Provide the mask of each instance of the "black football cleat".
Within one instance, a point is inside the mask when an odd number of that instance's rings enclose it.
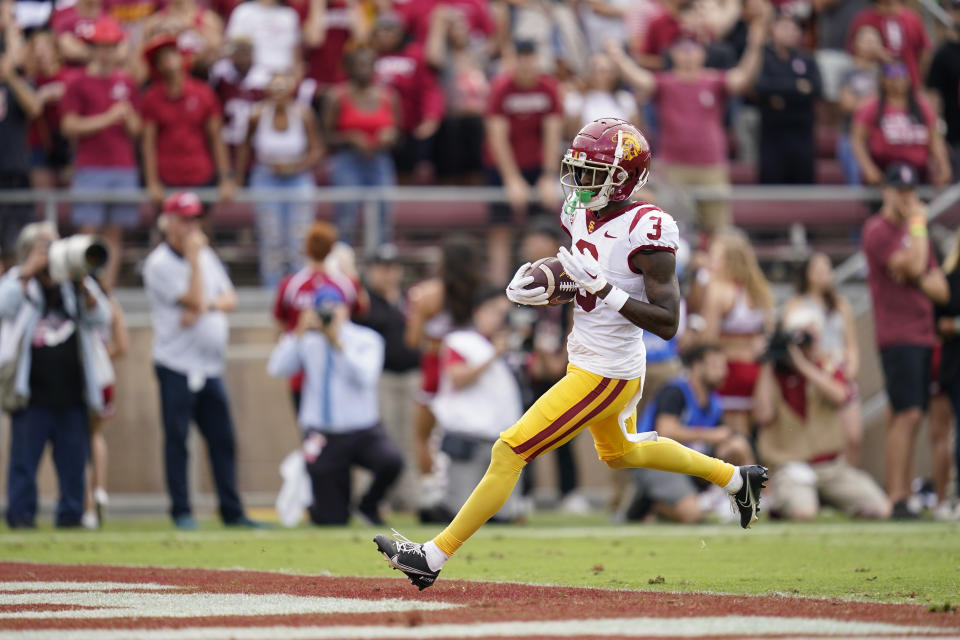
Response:
[[[766,468],[759,465],[751,465],[737,468],[743,480],[743,485],[740,490],[731,496],[731,501],[739,514],[741,527],[747,530],[754,521],[758,520],[760,494],[768,478]]]
[[[391,567],[402,572],[410,579],[411,583],[421,591],[433,585],[440,572],[431,570],[428,565],[422,544],[412,542],[394,529],[393,540],[383,535],[377,535],[373,540]]]

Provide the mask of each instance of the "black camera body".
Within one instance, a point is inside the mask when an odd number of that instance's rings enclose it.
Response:
[[[323,300],[317,304],[315,310],[322,326],[326,327],[330,325],[334,316],[334,311],[337,305],[337,303],[332,300]]]
[[[810,332],[802,330],[791,332],[785,330],[779,323],[775,330],[768,339],[767,348],[759,359],[760,363],[770,362],[780,371],[790,370],[794,369],[788,349],[791,345],[801,348],[809,347],[813,340],[813,336]]]

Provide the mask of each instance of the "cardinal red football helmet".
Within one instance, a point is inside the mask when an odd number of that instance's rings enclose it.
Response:
[[[572,197],[577,205],[590,210],[600,210],[612,201],[622,201],[628,199],[637,188],[643,186],[649,177],[651,158],[650,146],[641,132],[629,122],[614,118],[602,118],[585,125],[574,138],[562,161],[561,183],[565,198],[569,202]]]

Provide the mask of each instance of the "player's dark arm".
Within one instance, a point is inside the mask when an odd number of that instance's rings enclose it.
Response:
[[[630,263],[633,270],[643,275],[648,303],[631,297],[620,310],[621,314],[635,325],[666,340],[673,338],[677,331],[679,322],[680,294],[676,271],[675,255],[671,252],[659,250],[640,251],[631,256]],[[608,284],[598,295],[603,299],[610,291],[612,286]]]

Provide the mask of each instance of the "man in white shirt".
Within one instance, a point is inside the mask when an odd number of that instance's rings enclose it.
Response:
[[[501,433],[514,424],[523,413],[520,386],[503,356],[508,347],[508,334],[505,324],[509,303],[500,289],[496,288],[483,293],[474,312],[472,325],[452,331],[442,341],[439,386],[431,407],[442,433],[441,450],[449,459],[443,505],[452,518],[467,500],[489,465],[491,448]],[[520,491],[516,486],[502,509],[495,516],[496,521],[509,522],[521,515],[519,500]]]
[[[189,191],[172,194],[164,203],[160,223],[165,240],[149,254],[145,264],[143,277],[151,309],[154,334],[153,359],[160,389],[164,435],[165,468],[173,520],[180,529],[195,529],[198,525],[192,515],[187,480],[187,437],[190,423],[193,419],[206,440],[218,496],[221,517],[226,525],[255,526],[245,515],[236,486],[236,462],[234,432],[226,391],[222,379],[229,327],[226,314],[236,307],[236,293],[222,264],[210,247],[200,224],[203,208],[197,196]]]
[[[302,370],[304,375],[298,419],[306,442],[307,468],[313,484],[314,501],[310,508],[310,518],[316,525],[346,524],[350,518],[351,468],[356,465],[370,470],[375,478],[357,506],[358,515],[371,524],[383,524],[378,508],[385,495],[398,478],[404,467],[403,457],[380,423],[377,388],[384,361],[384,340],[376,331],[350,322],[348,309],[339,288],[326,285],[317,290],[313,309],[302,310],[296,329],[282,337],[271,355],[267,368],[271,377],[286,378]]]
[[[298,15],[295,10],[281,2],[274,0],[253,0],[240,4],[232,13],[226,27],[226,37],[231,40],[241,37],[249,38],[253,44],[253,66],[245,80],[248,86],[258,89],[265,89],[273,73],[279,71],[291,71],[295,69],[300,48],[301,33]]]

